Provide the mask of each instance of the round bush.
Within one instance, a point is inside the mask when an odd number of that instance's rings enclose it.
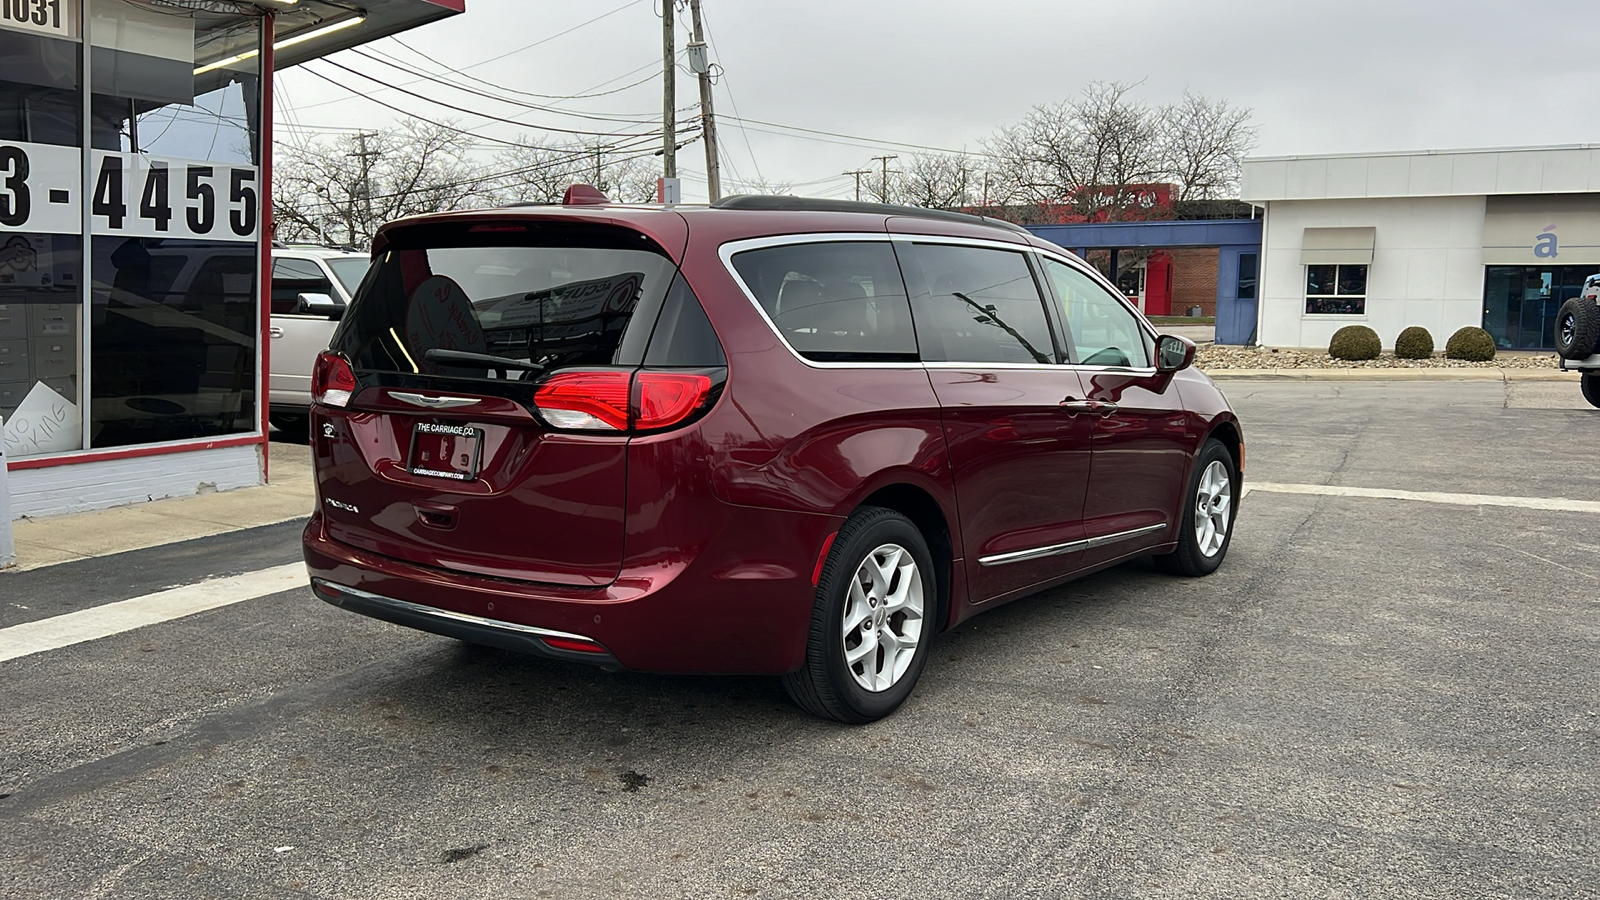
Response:
[[[1381,352],[1381,341],[1377,333],[1369,327],[1362,325],[1350,325],[1339,329],[1333,336],[1329,346],[1329,355],[1336,359],[1353,361],[1377,359]]]
[[[1434,349],[1434,341],[1427,329],[1420,326],[1411,326],[1404,329],[1397,338],[1394,345],[1395,357],[1403,359],[1427,359],[1432,356]]]
[[[1446,358],[1470,361],[1490,361],[1496,356],[1496,347],[1493,339],[1487,331],[1479,327],[1468,326],[1458,330],[1446,341]]]

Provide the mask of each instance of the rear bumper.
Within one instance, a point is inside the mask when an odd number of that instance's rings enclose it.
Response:
[[[449,611],[383,596],[314,578],[312,582],[313,594],[334,606],[381,620],[473,643],[526,654],[593,664],[606,668],[620,668],[611,654],[584,636]],[[568,649],[575,646],[587,646],[586,650]]]
[[[796,670],[803,661],[815,595],[811,575],[823,541],[843,523],[839,517],[724,506],[718,522],[690,557],[686,548],[670,548],[626,566],[612,584],[591,588],[513,581],[419,565],[343,544],[327,536],[322,514],[313,515],[303,534],[304,557],[317,596],[338,607],[386,621],[518,652],[641,671],[680,673],[777,674]],[[550,644],[550,638],[596,644],[604,653],[563,650]]]

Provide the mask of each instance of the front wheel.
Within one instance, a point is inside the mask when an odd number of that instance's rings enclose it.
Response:
[[[1187,493],[1186,505],[1180,522],[1177,547],[1170,553],[1154,557],[1158,567],[1169,573],[1193,577],[1211,574],[1219,567],[1231,542],[1237,498],[1236,468],[1231,454],[1223,443],[1213,438],[1206,441],[1197,460]]]
[[[1593,406],[1600,408],[1600,372],[1584,372],[1581,378],[1581,388],[1584,398]]]
[[[838,532],[819,579],[804,664],[800,670],[782,677],[785,689],[798,706],[818,716],[852,724],[868,723],[889,715],[909,696],[926,662],[937,607],[937,585],[931,555],[922,533],[908,518],[892,510],[867,506],[854,512]]]

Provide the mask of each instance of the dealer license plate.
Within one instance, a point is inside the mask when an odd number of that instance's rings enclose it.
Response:
[[[481,429],[465,426],[422,422],[414,426],[407,469],[413,475],[468,481],[476,478],[479,470],[483,433]]]

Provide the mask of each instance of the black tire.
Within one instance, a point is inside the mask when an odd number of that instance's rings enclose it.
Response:
[[[941,607],[932,557],[924,536],[910,520],[894,510],[864,506],[851,515],[836,536],[819,579],[804,664],[798,671],[782,676],[784,688],[798,706],[815,715],[852,725],[876,721],[894,712],[910,694],[925,664]],[[908,552],[917,569],[911,576],[919,580],[922,604],[917,640],[908,664],[886,689],[873,691],[864,686],[845,659],[847,637],[843,630],[851,585],[871,554],[891,544]],[[908,628],[910,618],[900,613],[901,619],[878,617],[883,627]],[[874,662],[885,658],[881,645],[868,655]],[[862,639],[853,631],[858,649]],[[891,587],[902,585],[897,579]]]
[[[269,423],[290,439],[301,439],[309,436],[310,418],[309,413],[269,413]]]
[[[1555,329],[1555,343],[1558,354],[1563,358],[1571,360],[1585,359],[1594,354],[1600,346],[1600,308],[1595,299],[1578,297],[1567,300],[1559,309]]]
[[[1600,372],[1584,372],[1580,380],[1582,394],[1587,401],[1593,406],[1600,408]]]
[[[1231,543],[1237,514],[1239,481],[1236,462],[1226,446],[1216,438],[1209,438],[1203,446],[1197,459],[1187,488],[1184,511],[1179,524],[1179,533],[1176,549],[1170,553],[1153,557],[1159,568],[1170,574],[1194,577],[1209,575],[1219,567]],[[1228,504],[1222,515],[1225,526],[1220,544],[1209,552],[1201,544],[1196,524],[1202,480],[1213,463],[1220,463],[1227,477]]]

